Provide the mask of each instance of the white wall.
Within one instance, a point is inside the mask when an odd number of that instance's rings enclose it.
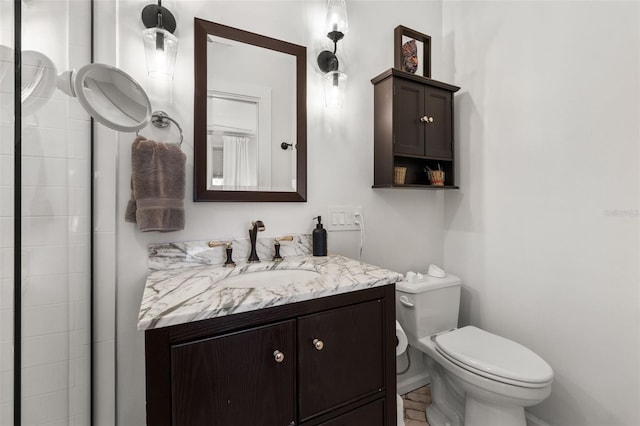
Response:
[[[640,179],[639,132],[640,68],[639,7],[638,2],[470,2],[448,1],[444,2],[444,50],[453,57],[452,80],[463,88],[456,99],[456,123],[461,191],[445,195],[445,268],[461,276],[465,283],[461,319],[520,342],[536,351],[554,367],[555,381],[550,398],[530,411],[557,426],[630,426],[640,424],[640,346],[639,211]]]
[[[180,122],[185,132],[184,150],[187,156],[186,227],[184,231],[169,233],[140,233],[133,224],[125,223],[123,217],[129,195],[130,147],[133,135],[121,135],[119,146],[117,189],[117,388],[118,422],[123,425],[144,425],[144,335],[136,330],[137,314],[146,275],[147,244],[152,242],[177,241],[246,235],[250,220],[261,219],[266,223],[265,237],[295,232],[311,232],[313,215],[326,214],[329,205],[358,205],[363,207],[367,233],[364,261],[401,271],[425,269],[428,262],[441,263],[443,258],[444,199],[441,191],[371,190],[373,175],[373,90],[370,79],[393,65],[393,28],[401,24],[433,36],[433,77],[442,79],[441,30],[442,5],[440,1],[348,1],[350,32],[339,45],[338,52],[349,75],[349,85],[344,109],[339,112],[325,111],[320,75],[315,64],[317,53],[328,47],[321,29],[324,19],[325,1],[167,1],[162,3],[176,13],[180,43],[174,83],[165,88],[147,79],[140,30],[139,13],[148,0],[118,0],[118,65],[147,87],[155,109],[163,109]],[[308,72],[308,203],[192,203],[191,198],[193,163],[193,16],[211,20],[307,46]],[[359,236],[357,232],[329,233],[329,251],[358,257]]]

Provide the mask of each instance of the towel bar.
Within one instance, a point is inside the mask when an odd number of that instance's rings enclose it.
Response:
[[[150,121],[155,127],[160,128],[164,128],[168,127],[171,122],[176,126],[180,133],[180,139],[177,145],[181,146],[183,141],[183,132],[181,127],[177,121],[169,116],[166,112],[162,111],[154,111],[151,116],[151,120]],[[137,136],[141,136],[138,131],[136,133]]]

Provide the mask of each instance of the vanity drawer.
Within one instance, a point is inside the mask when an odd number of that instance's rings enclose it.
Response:
[[[299,392],[298,407],[300,420],[304,421],[338,407],[384,391],[384,311],[384,300],[379,299],[326,311],[298,318],[298,364]]]
[[[258,415],[262,425],[287,425],[295,423],[295,352],[294,348],[295,320],[283,322],[207,339],[173,346],[171,352],[172,412],[174,426],[199,426],[213,423],[221,425],[254,425]]]

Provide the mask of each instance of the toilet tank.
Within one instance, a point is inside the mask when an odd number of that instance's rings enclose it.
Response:
[[[409,344],[415,345],[416,341],[433,334],[457,327],[460,300],[461,280],[453,275],[448,275],[443,278],[436,278],[426,275],[423,282],[411,283],[404,281],[396,283],[396,316],[407,336]]]

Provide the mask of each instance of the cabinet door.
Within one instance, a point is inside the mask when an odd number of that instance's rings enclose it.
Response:
[[[422,85],[412,81],[401,79],[394,79],[394,113],[393,111],[394,150],[394,154],[424,155],[425,151],[424,143],[425,131],[425,127],[419,119],[422,117],[425,106],[424,90]]]
[[[369,395],[384,391],[384,359],[383,300],[375,300],[302,317],[298,321],[298,351],[299,415],[301,421]]]
[[[428,121],[424,122],[426,144],[425,151],[425,155],[429,157],[435,157],[445,159],[452,159],[452,143],[453,139],[452,130],[452,94],[448,91],[428,86],[424,86],[425,102],[424,116],[428,117]]]
[[[384,400],[378,400],[356,409],[326,422],[320,424],[319,426],[384,426]]]
[[[173,426],[200,426],[204,425],[225,426],[285,426],[295,424],[295,352],[294,348],[295,330],[295,320],[276,324],[200,341],[173,346],[171,352]],[[274,351],[280,351],[284,357],[279,363],[274,355]]]

